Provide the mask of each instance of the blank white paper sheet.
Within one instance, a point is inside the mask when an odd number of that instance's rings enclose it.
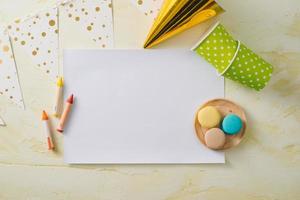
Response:
[[[210,150],[201,144],[196,135],[194,128],[194,118],[196,110],[201,104],[210,99],[224,97],[224,79],[218,76],[213,68],[202,59],[189,50],[65,50],[64,55],[65,95],[75,94],[75,101],[71,115],[64,133],[65,153],[65,162],[72,164],[161,164],[224,163],[224,153]]]

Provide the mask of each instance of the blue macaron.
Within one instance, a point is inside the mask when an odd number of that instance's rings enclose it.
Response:
[[[234,135],[238,133],[242,128],[243,124],[242,121],[239,116],[238,116],[234,114],[229,114],[227,115],[226,115],[222,122],[222,126],[221,127],[224,132],[229,135]]]

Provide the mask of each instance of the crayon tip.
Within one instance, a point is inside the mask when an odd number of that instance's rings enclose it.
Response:
[[[49,119],[47,113],[44,111],[43,110],[42,116],[42,120],[48,120]]]
[[[61,77],[59,77],[57,81],[57,86],[59,87],[63,87],[63,78]]]
[[[60,133],[63,133],[63,130],[59,128],[55,129]]]
[[[74,100],[74,95],[72,94],[67,100],[68,103],[73,104]]]

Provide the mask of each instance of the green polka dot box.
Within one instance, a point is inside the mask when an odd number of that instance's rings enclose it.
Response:
[[[217,70],[218,74],[249,87],[254,89],[258,91],[264,88],[270,79],[273,71],[273,67],[268,63],[248,48],[243,44],[233,38],[220,23],[216,23],[204,34],[200,40],[192,49],[195,52],[202,57],[208,62]]]

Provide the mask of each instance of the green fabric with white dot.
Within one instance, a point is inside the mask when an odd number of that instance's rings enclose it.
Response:
[[[273,71],[273,67],[256,54],[254,53],[243,44],[241,43],[235,59],[234,56],[238,48],[238,41],[234,40],[233,38],[225,29],[221,24],[218,24],[209,34],[198,46],[194,51],[201,56],[210,63],[216,68],[217,72],[227,78],[240,83],[254,89],[258,91],[264,88],[270,79]]]

